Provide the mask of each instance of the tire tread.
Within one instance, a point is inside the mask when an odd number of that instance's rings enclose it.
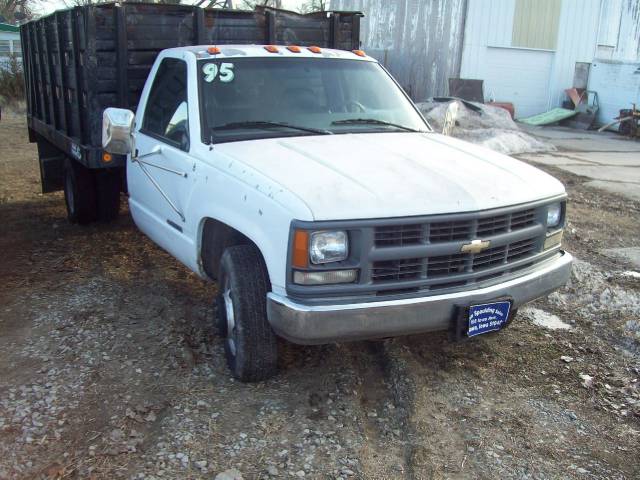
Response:
[[[261,381],[272,377],[277,372],[277,339],[267,319],[266,308],[267,294],[271,288],[267,270],[259,250],[253,245],[237,245],[226,249],[221,260],[219,280],[229,273],[232,287],[240,298],[234,298],[234,302],[236,321],[236,328],[240,328],[242,334],[242,345],[237,345],[236,358],[229,361],[230,366],[234,371],[234,375],[242,381],[247,382]],[[222,291],[218,298],[218,317],[223,309],[222,304]],[[229,266],[232,271],[228,272]]]

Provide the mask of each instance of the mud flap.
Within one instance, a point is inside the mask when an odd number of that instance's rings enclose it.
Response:
[[[64,186],[64,179],[65,155],[56,147],[39,135],[34,134],[37,142],[39,163],[41,179],[42,193],[48,193],[63,190]],[[31,139],[32,129],[29,129]]]
[[[47,157],[39,159],[40,171],[41,177],[42,193],[48,193],[62,190],[64,186],[64,163],[65,157],[61,155],[59,156]]]

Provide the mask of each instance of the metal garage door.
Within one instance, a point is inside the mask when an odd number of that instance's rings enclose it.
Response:
[[[493,99],[499,101],[512,102],[515,106],[516,117],[522,118],[548,111],[550,94],[550,78],[554,52],[550,51],[519,48],[487,47],[487,60],[484,91],[486,100]]]

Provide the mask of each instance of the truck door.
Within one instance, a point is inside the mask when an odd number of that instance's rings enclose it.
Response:
[[[190,229],[186,222],[184,211],[189,196],[190,186],[194,184],[189,177],[194,162],[189,155],[190,146],[187,75],[187,65],[184,60],[173,58],[166,58],[160,63],[147,99],[142,118],[136,119],[136,149],[127,168],[127,175],[131,212],[138,227],[158,243],[170,251],[176,246],[174,242],[181,239]]]

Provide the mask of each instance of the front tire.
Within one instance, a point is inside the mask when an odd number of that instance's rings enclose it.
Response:
[[[265,380],[275,375],[277,371],[277,339],[267,319],[266,302],[270,284],[266,267],[258,249],[252,245],[240,245],[227,248],[222,255],[218,278],[219,292],[216,302],[217,321],[220,333],[225,336],[225,351],[228,365],[234,377],[244,382],[255,382]]]

